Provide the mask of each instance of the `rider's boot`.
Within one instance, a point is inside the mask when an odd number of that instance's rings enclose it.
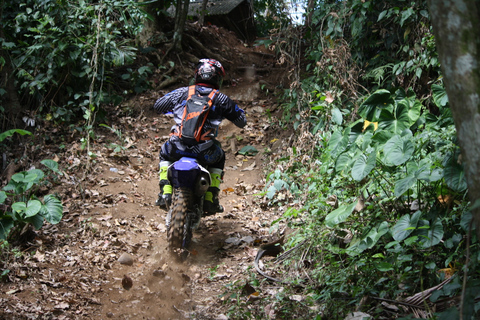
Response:
[[[212,182],[208,190],[205,195],[203,207],[205,215],[212,215],[216,213],[220,213],[224,211],[224,209],[219,203],[219,198],[218,198],[220,190],[220,184],[222,181],[223,170],[216,168],[209,169]]]
[[[172,200],[172,187],[169,182],[167,176],[168,168],[172,163],[168,161],[161,161],[160,164],[160,182],[159,180],[160,193],[158,194],[158,198],[155,203],[155,205],[160,207],[161,209],[168,210],[171,204]]]

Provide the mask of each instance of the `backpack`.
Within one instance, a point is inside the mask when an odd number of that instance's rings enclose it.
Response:
[[[180,126],[179,127],[178,135],[184,144],[191,146],[210,139],[209,135],[213,132],[213,129],[207,130],[204,129],[204,125],[210,111],[215,96],[218,92],[218,90],[213,90],[208,96],[204,96],[196,94],[196,86],[194,85],[189,87],[188,97],[184,109]]]

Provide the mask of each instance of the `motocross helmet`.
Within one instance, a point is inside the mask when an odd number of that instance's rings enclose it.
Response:
[[[213,86],[217,89],[219,89],[223,81],[223,77],[225,76],[225,71],[223,67],[219,61],[212,59],[201,59],[197,65],[195,69],[195,84],[203,83],[204,84],[209,84]]]

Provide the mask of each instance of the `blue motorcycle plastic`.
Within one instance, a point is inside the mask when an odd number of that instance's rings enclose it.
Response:
[[[203,208],[204,196],[211,183],[211,179],[210,174],[207,169],[200,165],[197,160],[193,158],[184,157],[170,165],[168,172],[168,179],[173,187],[172,203],[168,209],[166,220],[168,242],[170,249],[187,249],[191,241],[193,232],[198,226],[203,213]]]

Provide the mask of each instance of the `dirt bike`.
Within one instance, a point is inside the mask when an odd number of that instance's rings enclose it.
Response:
[[[170,249],[187,249],[191,241],[193,232],[198,226],[203,213],[203,208],[204,196],[211,183],[211,179],[210,174],[207,169],[200,165],[197,160],[193,158],[184,157],[173,163],[168,169],[168,179],[173,187],[172,202],[168,209],[166,220],[168,243]]]

